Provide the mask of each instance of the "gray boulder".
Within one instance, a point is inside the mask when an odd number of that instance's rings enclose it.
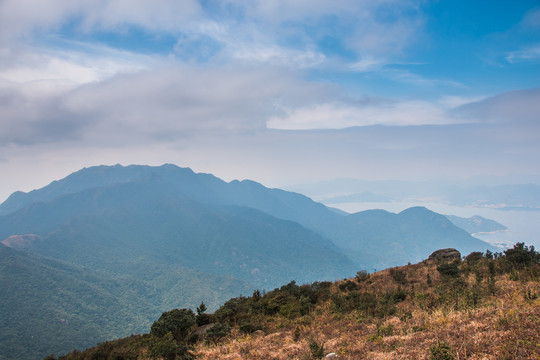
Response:
[[[453,248],[445,248],[447,249],[442,249],[434,251],[428,258],[427,260],[430,261],[437,261],[435,262],[448,261],[459,260],[461,259],[461,255],[459,251]]]

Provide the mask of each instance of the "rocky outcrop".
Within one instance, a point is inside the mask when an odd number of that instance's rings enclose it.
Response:
[[[453,248],[445,248],[447,249],[442,249],[434,251],[428,258],[427,260],[430,261],[434,261],[438,262],[443,261],[448,261],[459,260],[461,259],[461,255],[459,251]]]
[[[33,234],[25,234],[23,235],[12,235],[1,241],[2,244],[8,247],[21,250],[28,250],[32,249],[33,245],[36,241],[42,240],[41,236]]]

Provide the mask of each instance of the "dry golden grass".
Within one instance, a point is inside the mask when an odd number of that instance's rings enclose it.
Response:
[[[407,299],[397,305],[397,312],[393,315],[382,318],[366,316],[360,312],[354,311],[343,314],[333,314],[329,302],[321,305],[310,315],[301,319],[289,320],[275,316],[271,318],[264,333],[253,335],[245,335],[235,330],[219,345],[198,344],[195,350],[198,359],[313,359],[308,343],[312,339],[324,345],[325,353],[335,352],[342,359],[431,359],[430,347],[443,343],[449,345],[454,359],[540,359],[540,285],[538,281],[513,281],[506,275],[497,277],[495,294],[484,295],[476,306],[462,306],[463,299],[441,305],[435,304],[437,287],[442,281],[434,264],[417,264],[393,269],[406,273],[407,285],[398,284],[393,280],[390,269],[374,274],[362,286],[362,290],[380,294],[403,287],[408,293]],[[468,274],[464,280],[472,285],[476,280],[474,275]],[[339,292],[339,281],[330,290],[335,293]],[[432,281],[432,287],[427,284],[428,273]]]
[[[244,312],[240,320],[252,316],[255,324],[259,326],[262,318],[265,322],[264,330],[247,335],[234,326],[231,333],[216,344],[201,340],[196,343],[193,353],[198,360],[314,359],[312,346],[324,344],[324,354],[335,353],[339,359],[383,359],[476,360],[491,359],[496,360],[532,359],[540,360],[540,264],[534,263],[528,267],[516,265],[512,268],[502,261],[484,258],[479,262],[461,262],[458,276],[441,275],[435,263],[423,263],[384,270],[365,278],[345,280],[328,285],[304,315],[297,317],[302,313],[276,312],[271,316],[251,308],[255,314]],[[114,350],[131,354],[129,358],[147,359],[151,335],[146,335],[116,341],[106,344]],[[96,359],[100,353],[100,346],[81,353],[73,353],[59,359],[72,360]],[[433,357],[432,349],[450,351],[445,356]],[[284,299],[277,296],[286,294],[282,287],[271,299]],[[284,286],[294,290],[294,283]],[[108,359],[113,359],[113,352],[109,352]],[[291,303],[281,303],[285,307]]]

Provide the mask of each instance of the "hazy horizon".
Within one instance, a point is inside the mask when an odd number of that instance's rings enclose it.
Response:
[[[0,6],[0,203],[15,191],[38,189],[79,169],[96,165],[172,163],[227,179],[251,179],[275,188],[338,178],[375,179],[437,179],[503,176],[536,178],[540,177],[540,5],[534,0],[507,3],[451,1],[278,1],[266,2],[171,0],[123,2],[6,0]]]

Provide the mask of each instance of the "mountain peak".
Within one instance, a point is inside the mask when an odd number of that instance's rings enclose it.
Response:
[[[411,207],[404,210],[399,213],[401,215],[405,215],[416,214],[414,215],[423,214],[436,214],[436,213],[423,206],[413,206],[415,207]]]

